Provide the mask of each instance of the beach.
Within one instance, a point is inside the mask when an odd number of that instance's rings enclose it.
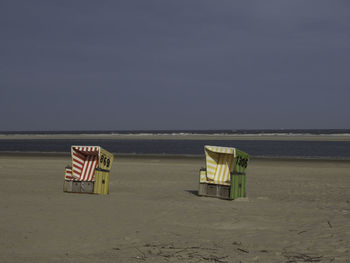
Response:
[[[0,154],[0,207],[1,211],[0,262],[291,262],[350,262],[350,161],[291,159],[252,159],[247,170],[247,197],[230,201],[197,196],[199,169],[204,166],[204,157],[115,156],[111,176],[109,195],[76,194],[63,192],[63,168],[72,161],[69,154],[4,154]]]

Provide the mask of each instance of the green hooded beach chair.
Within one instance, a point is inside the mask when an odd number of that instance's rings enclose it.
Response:
[[[215,146],[206,146],[204,147],[206,159],[206,168],[200,169],[199,187],[198,196],[204,196],[215,197],[232,200],[239,197],[246,197],[246,192],[245,186],[246,184],[246,178],[245,174],[249,160],[249,155],[246,153],[235,148]]]

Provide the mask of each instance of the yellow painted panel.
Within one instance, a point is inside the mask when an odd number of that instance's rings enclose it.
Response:
[[[102,194],[106,194],[105,195],[109,194],[109,172],[105,172],[103,176],[104,180],[103,188],[102,190]]]
[[[109,173],[107,172],[102,172],[101,176],[102,180],[101,181],[101,185],[100,194],[108,194],[109,190],[108,192],[109,180]]]
[[[94,193],[99,194],[109,194],[109,186],[110,176],[109,171],[105,171],[98,169],[97,168],[95,175]]]
[[[111,170],[112,166],[112,165],[114,158],[113,154],[109,152],[101,147],[100,149],[99,162],[98,167],[105,170]]]
[[[94,193],[96,194],[100,193],[100,188],[99,190],[101,183],[101,172],[99,170],[95,170],[95,176],[94,189]]]

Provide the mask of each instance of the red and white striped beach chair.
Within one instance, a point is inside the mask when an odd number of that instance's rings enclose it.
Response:
[[[70,172],[66,167],[65,178],[73,181],[72,186],[72,192],[97,193],[102,193],[102,189],[100,192],[94,189],[94,182],[97,180],[96,175],[101,173],[96,173],[96,171],[103,171],[108,173],[108,181],[106,186],[106,180],[102,180],[102,186],[108,189],[109,176],[109,172],[111,169],[114,158],[112,154],[106,150],[99,146],[72,146],[71,149],[72,163],[72,167]],[[108,190],[104,190],[103,193],[108,193]]]

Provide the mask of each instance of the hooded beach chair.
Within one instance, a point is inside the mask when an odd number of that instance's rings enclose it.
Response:
[[[109,172],[111,169],[114,157],[112,153],[111,153],[99,146],[72,146],[71,149],[72,160],[72,164],[71,171],[66,166],[65,178],[70,175],[72,183],[72,187],[71,192],[92,193],[105,194],[109,194]]]
[[[200,169],[199,188],[198,195],[203,196],[217,197],[219,198],[232,200],[239,197],[246,197],[245,185],[246,179],[245,174],[249,159],[249,155],[246,153],[235,148],[212,146],[206,146],[204,147],[206,159],[206,168]]]

